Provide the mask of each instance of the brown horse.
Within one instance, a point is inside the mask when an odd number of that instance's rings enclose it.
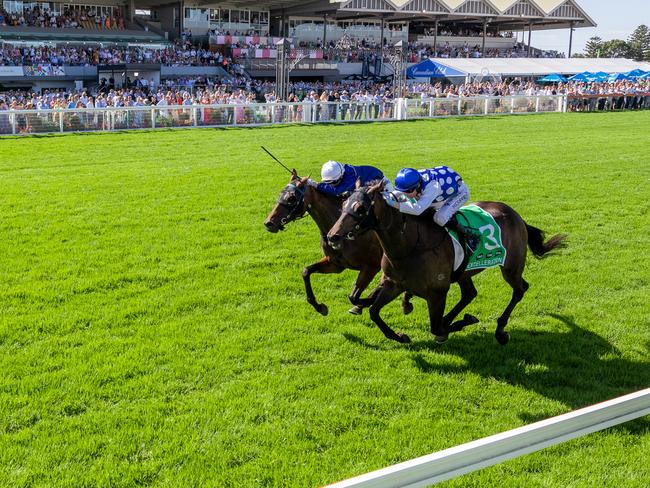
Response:
[[[361,294],[380,270],[383,250],[375,233],[369,232],[359,236],[359,238],[335,249],[327,243],[326,235],[341,213],[341,199],[321,193],[307,183],[309,178],[299,178],[294,171],[289,182],[280,193],[277,203],[264,223],[267,230],[273,233],[283,230],[285,225],[304,216],[309,213],[318,227],[321,235],[320,243],[324,256],[321,260],[304,268],[302,273],[308,302],[322,315],[328,315],[328,306],[317,301],[313,292],[310,277],[312,273],[340,273],[346,269],[350,269],[359,271],[355,285],[349,297],[353,306],[348,312],[357,315],[361,314],[364,307],[370,306],[374,301],[372,296],[361,300]],[[411,313],[413,307],[407,294],[404,298],[402,307],[405,314]]]
[[[382,262],[383,278],[378,288],[373,294],[375,300],[370,309],[370,316],[386,337],[404,343],[411,342],[406,334],[394,331],[380,318],[380,312],[383,307],[405,291],[425,299],[429,308],[430,329],[439,343],[446,342],[450,333],[479,321],[468,314],[464,319],[452,324],[453,319],[478,295],[471,278],[483,269],[464,272],[457,276],[453,274],[454,253],[452,241],[446,230],[434,223],[428,211],[426,217],[416,217],[403,214],[386,203],[382,195],[383,185],[380,183],[370,187],[358,188],[345,203],[340,217],[328,233],[328,241],[333,248],[338,248],[346,239],[355,239],[358,234],[372,228],[378,236],[384,251]],[[502,315],[498,318],[495,335],[498,342],[504,346],[509,340],[509,334],[504,331],[513,310],[530,285],[522,278],[528,246],[536,257],[541,258],[564,241],[566,235],[556,235],[546,242],[542,231],[525,223],[519,214],[507,205],[497,202],[476,202],[477,205],[492,215],[500,227],[503,244],[507,251],[505,264],[501,267],[502,275],[513,291],[511,299]],[[447,294],[452,281],[458,281],[461,289],[461,299],[448,314],[444,315]]]

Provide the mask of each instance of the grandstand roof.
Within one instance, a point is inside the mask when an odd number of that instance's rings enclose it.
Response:
[[[410,20],[416,19],[481,23],[486,19],[492,25],[498,25],[504,29],[520,29],[524,26],[531,26],[533,30],[554,28],[583,27],[593,27],[597,25],[580,6],[576,0],[317,0],[309,1],[287,0],[232,0],[228,3],[240,8],[263,8],[271,10],[274,15],[320,15],[327,14],[330,18],[347,19],[357,19],[375,17],[382,17],[389,21]],[[198,0],[202,4],[212,4],[214,0]]]
[[[434,58],[433,61],[437,63],[472,76],[482,75],[483,77],[498,76],[506,77],[511,76],[541,76],[556,73],[570,75],[587,71],[592,72],[623,73],[638,69],[650,72],[650,63],[636,61],[622,58],[572,58],[568,59],[558,58],[485,58],[481,59],[453,58]]]

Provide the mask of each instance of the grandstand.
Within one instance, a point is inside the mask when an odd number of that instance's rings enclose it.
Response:
[[[196,0],[167,4],[159,0],[92,0],[87,3],[4,0],[0,9],[0,41],[4,47],[63,46],[114,46],[126,48],[136,46],[163,49],[178,41],[190,42],[221,53],[231,63],[240,61],[255,76],[270,76],[274,73],[275,43],[279,37],[291,37],[295,46],[311,48],[315,51],[305,58],[318,60],[304,66],[307,71],[315,70],[325,77],[335,78],[355,74],[359,67],[337,67],[348,60],[327,52],[335,48],[380,47],[402,40],[420,48],[420,55],[433,56],[443,53],[444,57],[469,56],[479,57],[543,56],[542,52],[531,47],[531,35],[533,30],[595,26],[594,22],[574,0],[321,0],[310,2],[291,0],[275,0],[219,2]],[[89,62],[84,73],[68,68],[66,61],[40,62],[64,68],[56,71],[56,77],[48,79],[51,85],[69,86],[74,80],[88,85],[98,81],[99,70],[92,68],[97,63]],[[0,83],[31,85],[35,81],[29,76],[18,76],[18,70],[5,70],[0,73]],[[511,33],[528,29],[528,43],[518,42]],[[54,76],[49,69],[40,69],[41,76]],[[252,59],[268,59],[252,66]],[[3,58],[1,65],[12,64]],[[171,77],[180,74],[172,70]],[[422,52],[423,45],[430,51]]]

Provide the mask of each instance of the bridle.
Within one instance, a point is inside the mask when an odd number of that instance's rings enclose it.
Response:
[[[373,211],[374,201],[363,188],[355,192],[346,202],[341,212],[348,215],[353,218],[356,223],[354,227],[354,231],[347,232],[344,237],[347,240],[354,240],[358,236],[376,227],[379,224]],[[359,198],[355,198],[354,195],[361,195],[361,204],[358,208],[363,209],[363,213],[354,209],[354,204],[359,202]]]
[[[289,213],[287,216],[280,219],[281,228],[285,225],[292,221],[302,219],[305,215],[304,197],[305,192],[294,183],[288,183],[280,193],[277,204],[287,209]],[[289,202],[290,198],[295,196],[295,202]]]

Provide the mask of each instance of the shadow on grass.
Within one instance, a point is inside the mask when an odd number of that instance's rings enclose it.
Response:
[[[414,364],[423,373],[452,374],[471,372],[534,391],[546,397],[563,403],[575,409],[645,388],[650,384],[650,360],[634,361],[626,358],[606,340],[576,323],[573,318],[553,314],[552,316],[567,326],[568,332],[549,332],[542,330],[514,331],[513,338],[507,346],[499,346],[491,332],[471,330],[450,336],[450,340],[443,345],[437,345],[433,340],[417,341],[407,346],[411,352]],[[379,348],[358,338],[346,335],[347,339],[370,349]],[[439,361],[431,360],[431,355],[424,356],[420,351],[437,351],[444,352]],[[464,364],[450,364],[445,356],[450,354],[464,358]],[[525,413],[522,417],[527,423],[541,420],[532,416],[525,418]]]

